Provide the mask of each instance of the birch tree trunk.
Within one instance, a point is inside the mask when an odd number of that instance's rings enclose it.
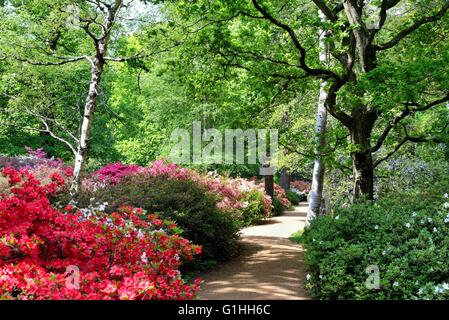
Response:
[[[81,179],[81,174],[87,161],[89,146],[89,142],[94,112],[97,104],[97,100],[101,79],[106,61],[107,51],[113,26],[123,2],[122,0],[116,0],[112,5],[104,5],[103,9],[107,9],[104,23],[102,26],[103,33],[99,37],[92,33],[89,28],[91,23],[99,23],[95,20],[87,23],[83,28],[86,32],[93,40],[95,47],[96,53],[94,58],[91,62],[91,78],[88,92],[84,108],[84,113],[80,132],[80,136],[75,158],[74,173],[70,190],[71,197],[74,199],[78,193]]]
[[[104,60],[98,57],[93,61],[93,65],[91,71],[91,78],[87,97],[85,105],[83,118],[81,126],[79,142],[76,153],[74,171],[70,192],[72,199],[78,194],[80,181],[81,181],[81,173],[84,168],[88,155],[90,131],[97,100],[101,77],[104,69]]]
[[[323,80],[320,84],[319,98],[318,101],[316,119],[316,127],[315,132],[316,136],[315,157],[313,173],[311,190],[309,194],[309,207],[306,220],[306,225],[309,225],[312,220],[320,213],[323,195],[323,191],[325,166],[322,160],[321,151],[326,145],[326,134],[327,112],[325,106],[325,102],[327,98],[327,92],[326,90],[327,82]],[[319,59],[322,63],[327,64],[329,63],[329,57],[326,42],[325,44],[326,30],[320,30],[320,50]],[[319,14],[321,19],[323,22],[325,18],[320,9]]]

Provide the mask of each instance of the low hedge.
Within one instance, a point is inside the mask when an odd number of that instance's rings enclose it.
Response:
[[[391,195],[374,203],[368,202],[357,204],[350,207],[338,209],[334,216],[325,216],[315,219],[304,232],[300,240],[305,246],[305,263],[309,273],[306,285],[313,297],[323,299],[449,299],[449,270],[448,266],[449,256],[449,201],[448,196],[449,182],[433,186],[432,190],[418,191],[412,193]],[[375,271],[375,267],[379,269],[379,285],[377,289],[375,283],[376,275],[369,273]]]

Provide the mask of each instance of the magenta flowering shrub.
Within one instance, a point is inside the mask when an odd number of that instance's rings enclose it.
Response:
[[[112,184],[116,184],[128,176],[138,172],[142,170],[142,167],[135,165],[128,165],[121,162],[109,164],[101,168],[93,173],[92,175],[96,178],[101,182],[108,182]]]

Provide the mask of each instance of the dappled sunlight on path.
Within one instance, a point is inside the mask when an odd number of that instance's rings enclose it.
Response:
[[[291,211],[287,211],[281,216],[271,218],[261,225],[249,227],[242,230],[241,249],[240,256],[231,261],[220,266],[202,276],[206,282],[202,287],[199,295],[200,299],[215,299],[220,300],[229,299],[233,300],[274,299],[308,299],[303,286],[305,279],[305,273],[303,267],[303,254],[302,247],[289,240],[290,235],[304,227],[307,204],[302,204]]]

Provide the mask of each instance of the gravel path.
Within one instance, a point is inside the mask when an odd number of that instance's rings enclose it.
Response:
[[[305,202],[291,211],[287,211],[282,216],[271,218],[262,225],[254,226],[242,230],[241,247],[241,254],[236,259],[222,265],[203,275],[204,283],[199,294],[199,299],[212,300],[250,300],[265,299],[269,300],[282,299],[308,299],[303,286],[305,279],[305,273],[303,267],[303,251],[301,246],[289,240],[290,235],[304,227],[307,206]]]

